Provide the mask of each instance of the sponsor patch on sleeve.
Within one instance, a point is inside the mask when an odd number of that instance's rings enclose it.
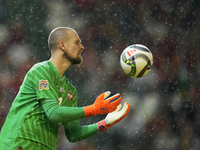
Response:
[[[44,90],[44,89],[48,90],[49,88],[48,80],[40,80],[39,83],[39,91]]]

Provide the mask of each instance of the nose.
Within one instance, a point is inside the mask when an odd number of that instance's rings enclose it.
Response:
[[[84,47],[81,43],[81,48],[83,51]]]

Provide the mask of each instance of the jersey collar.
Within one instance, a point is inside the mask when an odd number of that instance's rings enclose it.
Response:
[[[54,64],[49,60],[48,61],[48,62],[50,66],[53,70],[54,71],[56,76],[58,77],[63,80],[65,78],[63,74],[62,79],[60,76],[60,74]]]

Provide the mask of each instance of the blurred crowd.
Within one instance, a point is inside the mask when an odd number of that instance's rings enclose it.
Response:
[[[200,54],[199,50],[200,44],[200,1],[196,0],[181,0],[183,1],[167,0],[162,1],[156,0],[139,1],[135,0],[109,0],[105,1],[85,0],[64,1],[62,0],[44,0],[38,1],[24,0],[7,0],[0,4],[0,129],[5,121],[6,116],[17,93],[25,75],[32,65],[36,63],[50,58],[50,54],[47,43],[48,34],[54,28],[60,26],[66,26],[74,28],[78,33],[85,48],[83,54],[84,62],[80,65],[70,67],[65,74],[71,83],[77,88],[79,99],[78,105],[81,106],[92,104],[98,95],[105,91],[110,91],[114,94],[119,92],[122,96],[122,104],[128,101],[131,106],[131,111],[125,119],[111,128],[88,139],[75,143],[69,143],[65,136],[62,128],[60,128],[58,150],[159,150],[195,150],[200,149],[200,71]],[[142,44],[148,47],[152,52],[154,59],[153,67],[151,71],[147,76],[137,79],[130,78],[125,75],[122,70],[119,63],[119,58],[122,51],[128,46],[133,44]],[[104,118],[106,116],[97,116],[80,120],[81,125],[94,123]]]

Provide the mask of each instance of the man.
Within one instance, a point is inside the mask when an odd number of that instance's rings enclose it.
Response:
[[[67,138],[71,142],[75,142],[87,138],[107,129],[124,118],[127,114],[130,108],[129,104],[126,102],[121,110],[121,98],[120,94],[115,94],[114,96],[107,98],[110,94],[110,92],[106,92],[97,97],[96,101],[91,105],[83,107],[77,107],[77,91],[67,79],[65,78],[64,73],[71,65],[82,63],[82,58],[81,54],[84,48],[78,35],[75,30],[67,27],[60,27],[54,29],[49,36],[48,42],[51,53],[51,59],[34,65],[26,75],[18,93],[12,105],[3,127],[2,126],[0,137],[0,149],[7,150],[31,150],[35,149],[40,150],[56,150],[58,142],[58,132],[60,124],[62,124]],[[82,126],[79,125],[79,119],[108,113],[109,113],[104,120],[98,122],[90,125]]]

